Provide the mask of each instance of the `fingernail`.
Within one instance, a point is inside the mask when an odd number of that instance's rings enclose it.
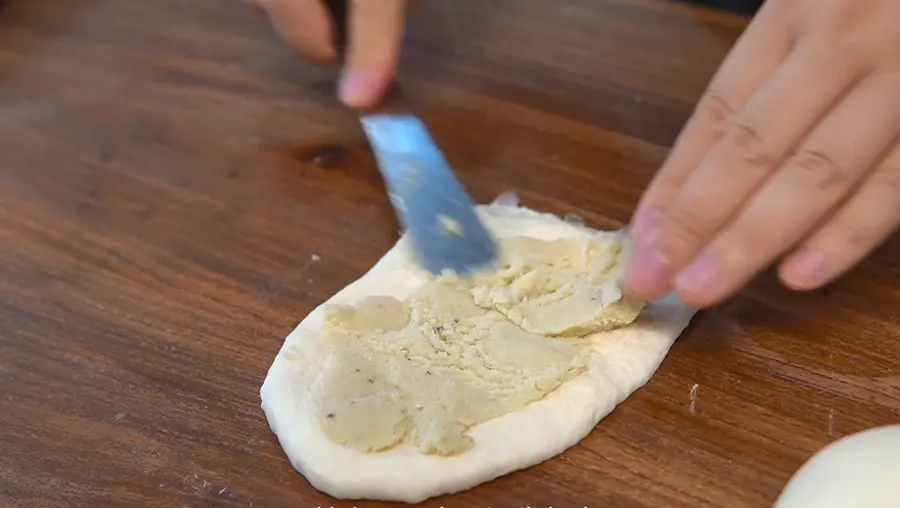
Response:
[[[716,255],[710,252],[705,252],[697,258],[678,274],[675,280],[676,289],[681,293],[688,295],[693,299],[704,300],[714,299],[719,296],[719,293],[726,289],[725,281],[721,273],[721,267]]]
[[[642,248],[637,250],[628,267],[623,282],[624,290],[631,296],[643,299],[654,299],[661,296],[668,290],[671,277],[671,267],[666,257],[654,248]]]
[[[630,231],[631,238],[636,247],[645,247],[650,245],[655,239],[659,222],[662,214],[657,209],[641,210],[636,216]]]
[[[789,285],[797,289],[811,289],[819,285],[823,279],[826,272],[827,264],[825,256],[820,252],[810,249],[806,249],[793,256],[789,259],[785,268],[785,282]]]
[[[351,107],[366,107],[374,101],[374,97],[379,91],[382,86],[381,82],[383,73],[376,69],[368,68],[349,68],[345,70],[340,82],[338,94],[341,101]]]

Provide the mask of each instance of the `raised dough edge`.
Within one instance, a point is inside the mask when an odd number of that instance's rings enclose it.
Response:
[[[552,458],[582,440],[598,422],[653,375],[673,343],[695,312],[671,296],[650,305],[636,322],[627,328],[595,335],[589,371],[568,382],[543,399],[520,410],[480,424],[470,431],[477,444],[469,453],[454,457],[425,456],[406,445],[381,454],[365,454],[334,444],[319,431],[311,401],[311,389],[321,368],[321,337],[317,332],[323,320],[323,306],[329,303],[351,303],[371,294],[390,294],[401,298],[422,282],[423,273],[413,267],[405,238],[401,238],[368,272],[312,311],[286,338],[259,391],[266,418],[293,466],[318,490],[339,499],[367,499],[416,503],[435,496],[455,493]],[[546,239],[581,233],[583,228],[552,215],[520,207],[504,205],[480,205],[477,211],[497,235],[517,232]]]

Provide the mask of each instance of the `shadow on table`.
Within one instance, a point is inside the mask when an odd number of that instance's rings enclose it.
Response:
[[[27,0],[0,0],[0,46],[6,54],[0,61],[0,80],[6,77],[30,58],[52,44],[58,33],[64,30],[77,11],[90,7],[97,1],[63,0],[53,0],[38,2]]]

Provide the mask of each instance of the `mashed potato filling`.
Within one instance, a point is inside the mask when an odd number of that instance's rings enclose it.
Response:
[[[327,306],[323,331],[329,362],[317,392],[317,419],[324,434],[333,442],[367,453],[381,452],[406,442],[425,454],[450,456],[465,453],[475,445],[467,431],[473,426],[511,412],[540,399],[586,370],[590,353],[589,335],[628,325],[635,320],[645,303],[624,299],[618,284],[624,237],[621,233],[599,232],[573,238],[542,240],[526,237],[512,237],[499,240],[501,259],[496,268],[468,279],[448,275],[431,278],[403,301],[387,296],[370,296],[351,306]]]

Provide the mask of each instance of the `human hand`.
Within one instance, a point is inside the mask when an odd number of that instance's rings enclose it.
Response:
[[[349,6],[347,33],[348,38],[344,66],[344,72],[339,85],[339,97],[348,106],[358,109],[367,109],[373,107],[383,98],[395,73],[403,35],[407,8],[411,0],[356,0],[347,2]],[[250,0],[257,6],[264,10],[280,35],[310,61],[318,64],[335,63],[340,57],[336,41],[338,30],[324,0]]]
[[[674,288],[685,303],[698,307],[714,306],[737,291],[758,273],[786,254],[778,269],[783,284],[798,290],[815,289],[839,277],[892,235],[900,220],[900,0],[767,0],[720,68],[641,201],[630,228],[637,249],[623,281],[626,293],[651,300]]]

